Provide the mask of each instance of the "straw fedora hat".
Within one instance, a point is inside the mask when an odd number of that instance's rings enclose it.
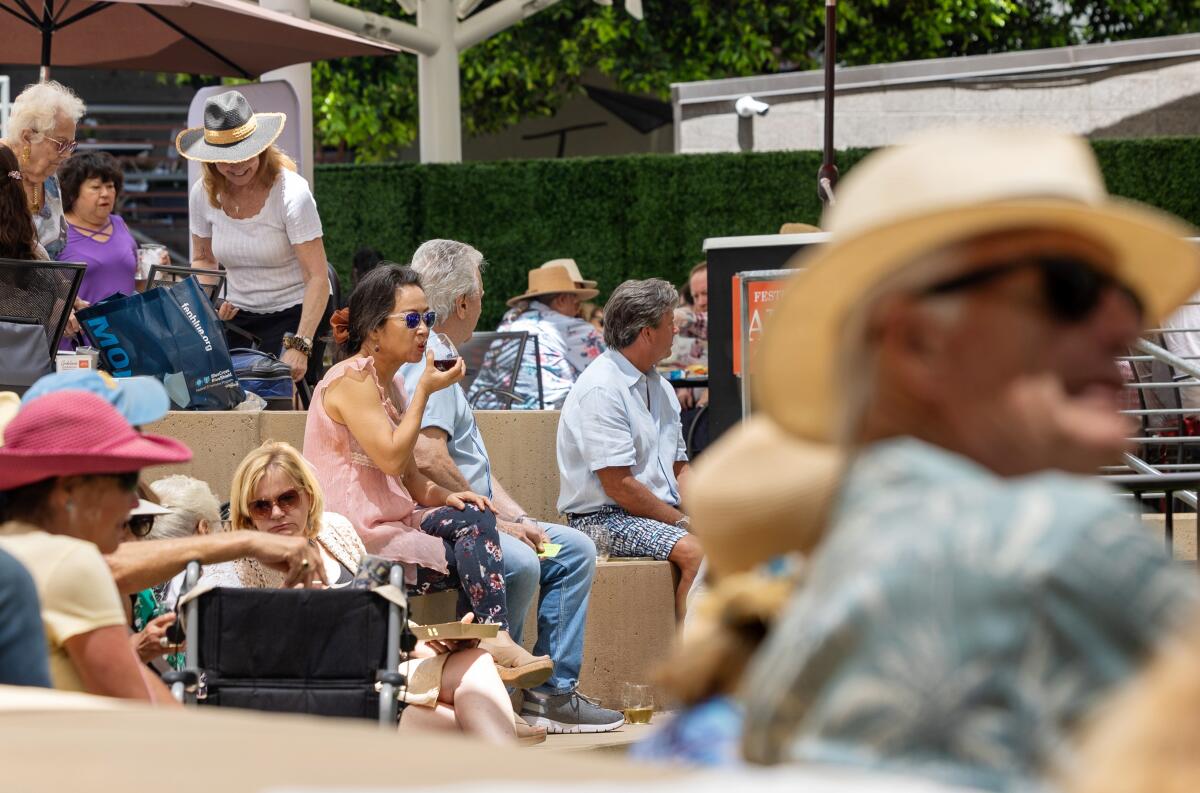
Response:
[[[1107,195],[1095,156],[1085,139],[1065,133],[1024,129],[959,129],[922,134],[905,144],[875,152],[855,167],[837,189],[837,203],[824,214],[821,227],[832,234],[829,243],[807,255],[769,320],[755,361],[754,404],[789,433],[810,441],[830,442],[840,422],[839,364],[842,330],[848,315],[870,289],[926,253],[979,235],[1028,228],[1069,231],[1098,243],[1113,253],[1115,276],[1139,297],[1151,322],[1164,317],[1200,288],[1200,252],[1184,238],[1195,235],[1194,229],[1166,213]]]
[[[556,267],[562,267],[566,269],[577,286],[588,288],[595,288],[597,285],[597,281],[583,278],[576,262],[574,259],[566,258],[551,260],[541,265],[541,269]]]
[[[582,300],[587,300],[599,295],[598,289],[590,288],[584,288],[577,285],[576,281],[565,266],[543,266],[529,271],[528,276],[528,284],[526,292],[508,300],[507,305],[511,307],[522,301],[529,300],[540,296],[564,293],[571,293],[576,295]]]
[[[201,162],[220,163],[236,163],[245,161],[257,156],[275,142],[283,130],[286,120],[284,113],[254,113],[248,101],[239,91],[231,90],[211,97],[205,101],[203,126],[186,129],[176,137],[176,149],[184,158]]]

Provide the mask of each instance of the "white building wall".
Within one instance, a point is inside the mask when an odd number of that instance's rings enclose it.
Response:
[[[1094,137],[1139,137],[1200,134],[1200,60],[1176,60],[1111,67],[1073,76],[1017,77],[1003,80],[959,81],[840,91],[836,96],[835,146],[839,148],[887,146],[921,129],[962,125],[1047,126]],[[739,120],[729,101],[688,104],[679,109],[678,150],[683,153],[820,149],[822,140],[824,106],[820,94],[767,97],[772,106],[767,116]],[[746,136],[746,124],[752,125],[752,135]]]

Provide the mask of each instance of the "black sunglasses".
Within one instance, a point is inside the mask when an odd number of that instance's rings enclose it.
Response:
[[[156,516],[154,515],[137,515],[128,517],[126,526],[132,535],[139,538],[143,538],[149,535],[153,528]]]
[[[431,330],[435,326],[437,318],[436,312],[430,311],[424,313],[414,311],[410,312],[389,314],[389,318],[396,317],[402,317],[407,328],[411,330],[415,330],[423,320],[426,327]]]
[[[1115,288],[1126,294],[1134,303],[1140,313],[1142,309],[1141,302],[1129,288],[1086,260],[1068,256],[1031,256],[996,264],[939,282],[925,289],[921,294],[931,297],[979,288],[1019,270],[1032,269],[1040,274],[1045,301],[1052,315],[1058,320],[1070,323],[1082,321],[1096,309],[1106,289]]]

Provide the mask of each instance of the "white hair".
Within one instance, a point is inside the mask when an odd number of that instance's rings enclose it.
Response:
[[[48,81],[28,85],[18,96],[11,106],[8,127],[5,134],[6,139],[15,142],[24,130],[30,130],[33,134],[34,143],[40,141],[45,134],[52,132],[61,115],[77,123],[85,113],[85,104],[72,90],[55,81]]]
[[[414,252],[410,265],[417,273],[431,309],[443,320],[452,315],[457,300],[465,296],[470,297],[479,293],[481,286],[476,274],[481,272],[486,263],[478,250],[468,244],[452,240],[434,239],[425,242]]]
[[[220,525],[220,504],[207,483],[184,475],[172,475],[156,481],[149,486],[162,505],[173,509],[171,514],[158,516],[147,539],[155,540],[170,539],[191,536],[196,533],[200,520],[206,520],[213,531]]]

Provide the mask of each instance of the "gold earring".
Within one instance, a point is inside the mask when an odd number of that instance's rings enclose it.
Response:
[[[27,163],[30,157],[31,151],[30,147],[27,143],[23,148],[22,155],[22,164]]]

